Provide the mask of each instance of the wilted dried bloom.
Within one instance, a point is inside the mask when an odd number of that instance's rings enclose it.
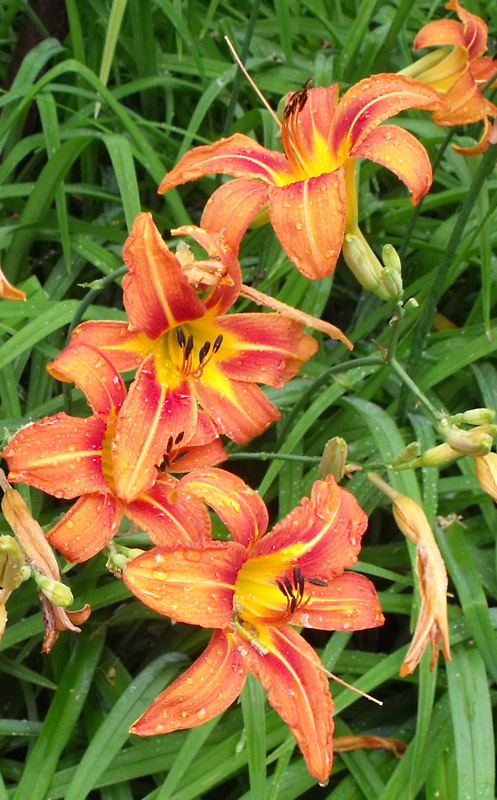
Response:
[[[372,483],[392,499],[394,515],[398,526],[404,535],[416,545],[416,570],[422,603],[413,638],[400,671],[401,676],[412,673],[420,661],[430,640],[432,645],[432,657],[430,666],[432,670],[438,657],[438,643],[441,642],[442,650],[446,659],[451,660],[446,599],[448,580],[445,565],[426,516],[417,502],[395,490],[373,472],[369,476]]]
[[[45,627],[45,636],[42,650],[48,653],[57,639],[60,631],[65,629],[80,632],[73,622],[80,624],[86,620],[91,612],[89,604],[79,611],[68,612],[59,605],[54,605],[53,601],[62,598],[65,605],[68,605],[68,587],[62,588],[60,571],[53,552],[39,524],[33,517],[19,492],[11,488],[3,473],[0,469],[0,485],[5,492],[1,505],[5,518],[15,534],[24,552],[28,563],[39,575],[40,591],[39,591]]]
[[[9,282],[0,267],[0,297],[9,300],[26,300],[26,296],[25,292],[19,289]]]

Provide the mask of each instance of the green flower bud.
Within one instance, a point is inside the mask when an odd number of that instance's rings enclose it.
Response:
[[[478,426],[490,424],[496,415],[494,409],[486,408],[476,408],[451,416],[451,421],[457,424],[461,423]]]
[[[382,260],[384,265],[386,269],[394,271],[400,275],[401,273],[401,261],[399,256],[397,252],[394,247],[390,244],[384,244],[382,251]]]
[[[344,477],[347,455],[347,445],[344,439],[340,437],[334,437],[327,442],[324,449],[319,469],[319,478],[324,479],[329,473],[333,476],[338,483]]]
[[[33,570],[33,577],[39,589],[53,605],[65,607],[70,606],[73,602],[73,596],[69,587],[62,583]]]
[[[356,278],[363,287],[376,294],[383,300],[390,300],[391,296],[383,285],[381,279],[383,268],[381,264],[372,251],[361,238],[353,234],[346,234],[343,241],[342,252],[346,262]]]
[[[402,297],[403,291],[403,286],[401,274],[398,272],[389,268],[384,268],[381,275],[382,283],[391,298],[398,300]]]

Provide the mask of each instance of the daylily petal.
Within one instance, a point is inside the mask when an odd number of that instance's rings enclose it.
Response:
[[[430,160],[424,147],[414,136],[407,131],[397,126],[391,125],[383,125],[371,131],[361,143],[352,149],[351,156],[366,158],[384,166],[396,174],[399,179],[403,181],[411,193],[413,203],[417,203],[428,191],[432,182],[432,172]]]
[[[282,128],[282,141],[288,160],[292,167],[297,179],[303,179],[308,176],[326,172],[331,172],[338,166],[333,160],[327,143],[333,123],[333,119],[339,96],[339,84],[334,84],[326,88],[304,89],[288,95]]]
[[[122,516],[120,505],[111,494],[87,494],[80,498],[65,515],[47,534],[48,541],[71,562],[79,562],[87,560],[103,549],[116,533]]]
[[[102,473],[102,447],[107,425],[101,417],[77,418],[71,417],[62,412],[57,415],[34,422],[18,431],[1,455],[9,462],[9,481],[20,481],[60,498],[70,499],[80,495],[95,492],[109,492],[109,487]]]
[[[140,528],[148,533],[153,543],[161,547],[192,546],[201,546],[203,542],[210,539],[211,526],[208,511],[200,500],[177,488],[177,480],[165,478],[158,480],[156,484],[146,492],[141,493],[137,499],[125,506],[126,515],[136,523]]]
[[[220,469],[197,469],[180,479],[178,486],[202,499],[213,509],[230,531],[235,541],[249,548],[265,532],[268,522],[268,514],[265,504],[256,491],[252,490],[242,479],[235,475]]]
[[[278,388],[297,374],[303,362],[309,359],[317,351],[317,341],[312,337],[302,333],[304,326],[277,313],[266,314],[258,313],[238,313],[217,318],[216,323],[222,332],[228,332],[232,335],[229,340],[229,356],[225,358],[222,351],[216,366],[227,378],[264,383]]]
[[[258,180],[240,178],[221,185],[210,197],[204,209],[201,219],[201,227],[219,232],[222,237],[235,253],[238,253],[239,246],[242,238],[253,218],[268,200],[268,189],[266,184]]]
[[[488,146],[490,133],[492,129],[492,124],[487,117],[484,120],[484,126],[482,134],[477,144],[472,147],[462,147],[456,144],[452,144],[453,149],[461,155],[469,156],[473,156],[481,154],[485,152]]]
[[[356,562],[361,544],[361,538],[367,526],[367,518],[352,494],[337,485],[331,475],[324,481],[316,481],[313,486],[310,500],[306,498],[266,535],[255,544],[251,552],[251,562],[258,558],[277,574],[278,560],[280,572],[296,564],[304,577],[331,580]]]
[[[149,352],[150,340],[144,333],[133,333],[129,331],[127,322],[91,320],[80,324],[73,332],[70,341],[70,347],[88,345],[102,351],[116,369],[120,372],[136,369]]]
[[[130,732],[143,736],[170,732],[174,730],[194,727],[213,718],[228,708],[240,694],[246,679],[247,669],[231,634],[216,630],[206,650],[182,676],[163,692],[159,696],[131,728]]]
[[[472,75],[477,85],[483,84],[493,76],[497,70],[497,63],[491,56],[483,56],[472,61],[469,66]],[[491,88],[495,87],[497,83],[497,79],[491,84]]]
[[[433,20],[422,27],[416,36],[414,42],[414,50],[427,47],[445,45],[449,45],[466,47],[463,25],[459,22],[453,19]]]
[[[190,444],[181,450],[171,463],[170,470],[176,473],[185,473],[197,468],[214,466],[226,460],[228,456],[223,446],[221,439],[219,437],[213,441],[200,446],[190,446]]]
[[[102,352],[89,345],[83,346],[71,346],[66,348],[57,356],[55,360],[47,365],[48,372],[57,380],[68,382],[73,382],[82,390],[94,412],[110,417],[115,415],[126,397],[126,388],[119,374]]]
[[[306,591],[310,593],[309,600],[301,605],[292,616],[291,620],[292,624],[327,630],[359,630],[376,627],[383,624],[384,619],[376,592],[372,582],[361,574],[351,573],[346,573],[332,580],[326,588],[305,583]]]
[[[123,574],[123,579],[128,587],[138,599],[157,612],[181,622],[206,627],[225,627],[230,623],[233,611],[233,599],[236,577],[241,565],[246,558],[246,549],[237,543],[214,541],[199,548],[174,547],[170,549],[154,548],[129,562]]]
[[[186,441],[192,436],[196,425],[196,405],[189,382],[183,379],[173,390],[166,385],[158,382],[154,360],[151,356],[143,362],[131,387],[117,419],[115,433],[112,445],[112,455],[115,489],[116,493],[120,499],[129,502],[137,498],[140,493],[150,487],[158,475],[155,466],[160,464],[167,450],[169,439],[175,441],[179,433],[183,433]]]
[[[19,289],[9,282],[2,270],[0,267],[0,297],[9,300],[26,300],[26,295],[24,291]]]
[[[463,24],[464,34],[464,43],[468,52],[471,61],[486,52],[487,48],[488,27],[482,18],[469,12],[456,0],[449,0],[445,7],[456,12]]]
[[[234,441],[239,444],[245,443],[263,431],[274,421],[280,419],[280,413],[273,404],[269,401],[258,387],[250,383],[231,380],[223,375],[210,363],[204,373],[202,381],[196,381],[195,390],[199,401],[214,421],[220,432],[225,434]]]
[[[131,233],[123,247],[123,259],[129,271],[123,280],[124,303],[130,322],[129,330],[143,332],[153,340],[166,331],[184,322],[202,317],[205,312],[205,307],[195,291],[190,287],[178,261],[166,245],[153,221],[152,214],[143,212],[134,221]]]
[[[281,187],[270,188],[269,214],[271,223],[279,240],[292,263],[307,277],[314,279],[329,276],[333,271],[341,249],[345,227],[346,207],[345,184],[343,168],[339,167],[335,172],[324,174]]]
[[[237,133],[230,137],[221,139],[210,145],[197,147],[185,154],[171,171],[167,173],[157,191],[161,194],[176,186],[209,174],[223,173],[237,177],[250,178],[258,178],[270,184],[285,182],[292,179],[293,173],[284,155],[276,151],[269,150],[243,134]]]
[[[439,125],[448,126],[473,122],[483,119],[487,116],[493,116],[497,114],[497,109],[479,90],[469,69],[466,69],[444,96],[443,103],[432,115],[433,120]]]
[[[253,625],[256,636],[251,642],[238,634],[239,647],[246,662],[268,692],[268,700],[290,728],[305,759],[309,772],[322,782],[329,777],[332,764],[332,737],[334,726],[332,716],[334,707],[328,686],[328,679],[316,653],[299,634],[287,625],[272,628]]]
[[[427,84],[406,76],[389,73],[381,73],[362,80],[350,88],[345,94],[338,105],[334,119],[334,123],[329,143],[331,150],[341,160],[345,160],[353,148],[357,148],[370,132],[385,120],[408,108],[426,108],[432,110],[439,106],[441,98],[437,91]]]

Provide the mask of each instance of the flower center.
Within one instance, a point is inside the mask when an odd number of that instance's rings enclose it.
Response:
[[[233,621],[242,626],[260,623],[280,625],[290,620],[298,609],[306,605],[310,597],[310,592],[306,592],[306,583],[312,585],[326,587],[327,583],[321,579],[304,577],[296,565],[291,570],[280,564],[280,569],[270,569],[277,564],[270,564],[274,559],[274,555],[264,558],[252,558],[243,564],[238,574],[233,605]]]
[[[206,366],[212,358],[219,350],[223,341],[223,335],[219,334],[212,343],[207,340],[199,347],[192,334],[185,335],[182,327],[177,327],[175,331],[180,351],[180,363],[177,367],[178,371],[185,377],[191,375],[195,378],[200,378]]]

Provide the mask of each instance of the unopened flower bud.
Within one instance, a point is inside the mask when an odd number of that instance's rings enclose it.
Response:
[[[486,425],[492,422],[495,416],[495,411],[492,409],[484,407],[486,408],[476,408],[451,416],[451,421],[457,424],[461,423],[478,426]]]
[[[381,264],[367,243],[365,239],[354,234],[346,234],[344,238],[342,250],[343,255],[346,262],[356,278],[363,287],[376,294],[383,300],[390,300],[391,296],[382,283],[381,279],[383,268]]]
[[[14,537],[8,535],[4,535],[0,537],[0,588],[5,590],[12,591],[18,588],[24,580],[23,566],[25,561],[25,555]]]
[[[403,291],[403,286],[401,274],[398,272],[389,268],[383,268],[381,276],[382,283],[391,298],[398,300],[402,297]]]
[[[446,420],[439,425],[440,432],[450,446],[455,450],[461,454],[475,457],[487,455],[492,448],[493,440],[497,432],[497,425],[484,425],[476,427],[469,431],[462,430],[452,425]]]
[[[70,606],[73,602],[73,596],[70,588],[66,585],[60,582],[33,570],[33,577],[39,589],[53,605],[65,607]]]
[[[390,466],[393,467],[402,464],[406,463],[411,462],[419,457],[421,451],[421,447],[420,442],[416,441],[411,443],[402,451],[401,451],[391,463]]]
[[[419,466],[442,466],[452,461],[460,456],[460,453],[452,448],[448,443],[443,443],[443,444],[433,447],[422,453],[419,459]]]
[[[325,479],[328,474],[332,474],[337,482],[341,481],[345,473],[347,454],[347,443],[340,437],[334,437],[327,442],[324,449],[319,469],[319,479]]]
[[[384,244],[382,251],[382,260],[384,265],[386,269],[396,271],[400,276],[402,267],[400,258],[397,252],[394,247],[390,244]]]
[[[494,501],[497,502],[497,453],[491,452],[485,455],[475,458],[476,477],[484,491],[493,498]]]

